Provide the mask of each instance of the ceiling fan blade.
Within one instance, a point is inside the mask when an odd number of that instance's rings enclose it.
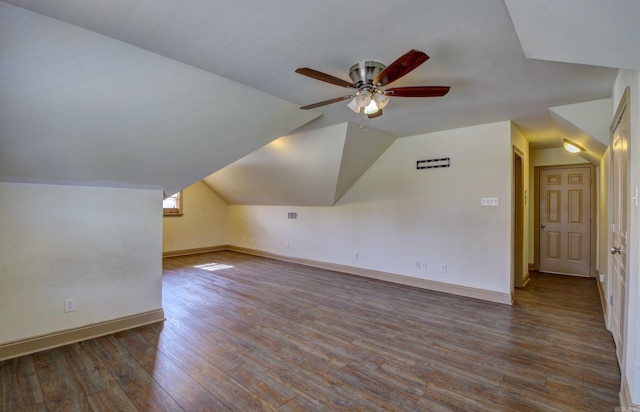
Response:
[[[297,68],[295,72],[312,78],[318,80],[344,87],[353,88],[357,88],[356,85],[347,81],[313,69],[307,68]]]
[[[404,87],[385,89],[384,94],[393,97],[440,97],[445,95],[449,92],[450,88],[449,86],[417,86],[413,87]]]
[[[311,109],[338,102],[355,97],[352,95],[347,95],[349,96],[345,96],[332,99],[308,105],[299,108],[304,110]]]
[[[371,114],[366,115],[368,116],[368,118],[372,119],[378,117],[379,117],[383,114],[382,109],[381,109],[376,112]]]
[[[383,86],[393,82],[407,74],[429,59],[429,56],[424,53],[424,52],[412,49],[389,65],[381,72],[377,75],[373,82],[376,85]]]

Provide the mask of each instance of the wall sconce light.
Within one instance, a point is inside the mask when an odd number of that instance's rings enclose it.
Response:
[[[584,151],[585,149],[578,145],[566,139],[564,139],[564,149],[571,153],[578,153]]]

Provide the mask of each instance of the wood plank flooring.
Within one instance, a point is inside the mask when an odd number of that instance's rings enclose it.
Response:
[[[529,285],[516,293],[516,304],[511,307],[225,251],[164,260],[163,303],[167,321],[11,360],[0,362],[0,403],[2,411],[183,411],[588,411],[613,411],[618,404],[620,377],[611,336],[605,329],[595,279],[533,274]],[[210,270],[195,266],[209,264]]]

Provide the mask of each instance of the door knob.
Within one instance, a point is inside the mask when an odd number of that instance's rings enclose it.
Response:
[[[621,254],[621,246],[617,247],[613,246],[615,247],[611,247],[610,252],[611,250],[611,254]]]
[[[547,226],[545,224],[541,224],[541,228],[543,229]]]

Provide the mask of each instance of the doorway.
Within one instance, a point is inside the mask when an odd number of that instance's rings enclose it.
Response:
[[[627,212],[627,167],[629,132],[629,88],[626,88],[610,128],[611,144],[611,228],[611,254],[610,265],[609,290],[611,309],[609,323],[616,347],[616,352],[619,364],[623,365],[622,361],[625,324],[627,261],[627,235],[628,231]]]
[[[536,255],[537,269],[541,272],[582,276],[594,276],[595,241],[594,225],[595,199],[593,185],[595,169],[592,164],[578,164],[580,165],[536,167],[536,192],[537,202],[535,211],[536,235]]]
[[[523,155],[515,146],[513,149],[513,197],[512,202],[513,208],[512,212],[513,220],[513,232],[512,236],[513,252],[513,266],[512,270],[513,276],[513,286],[520,288],[525,286],[528,280],[528,272],[525,268],[524,263],[524,195],[524,176]]]

